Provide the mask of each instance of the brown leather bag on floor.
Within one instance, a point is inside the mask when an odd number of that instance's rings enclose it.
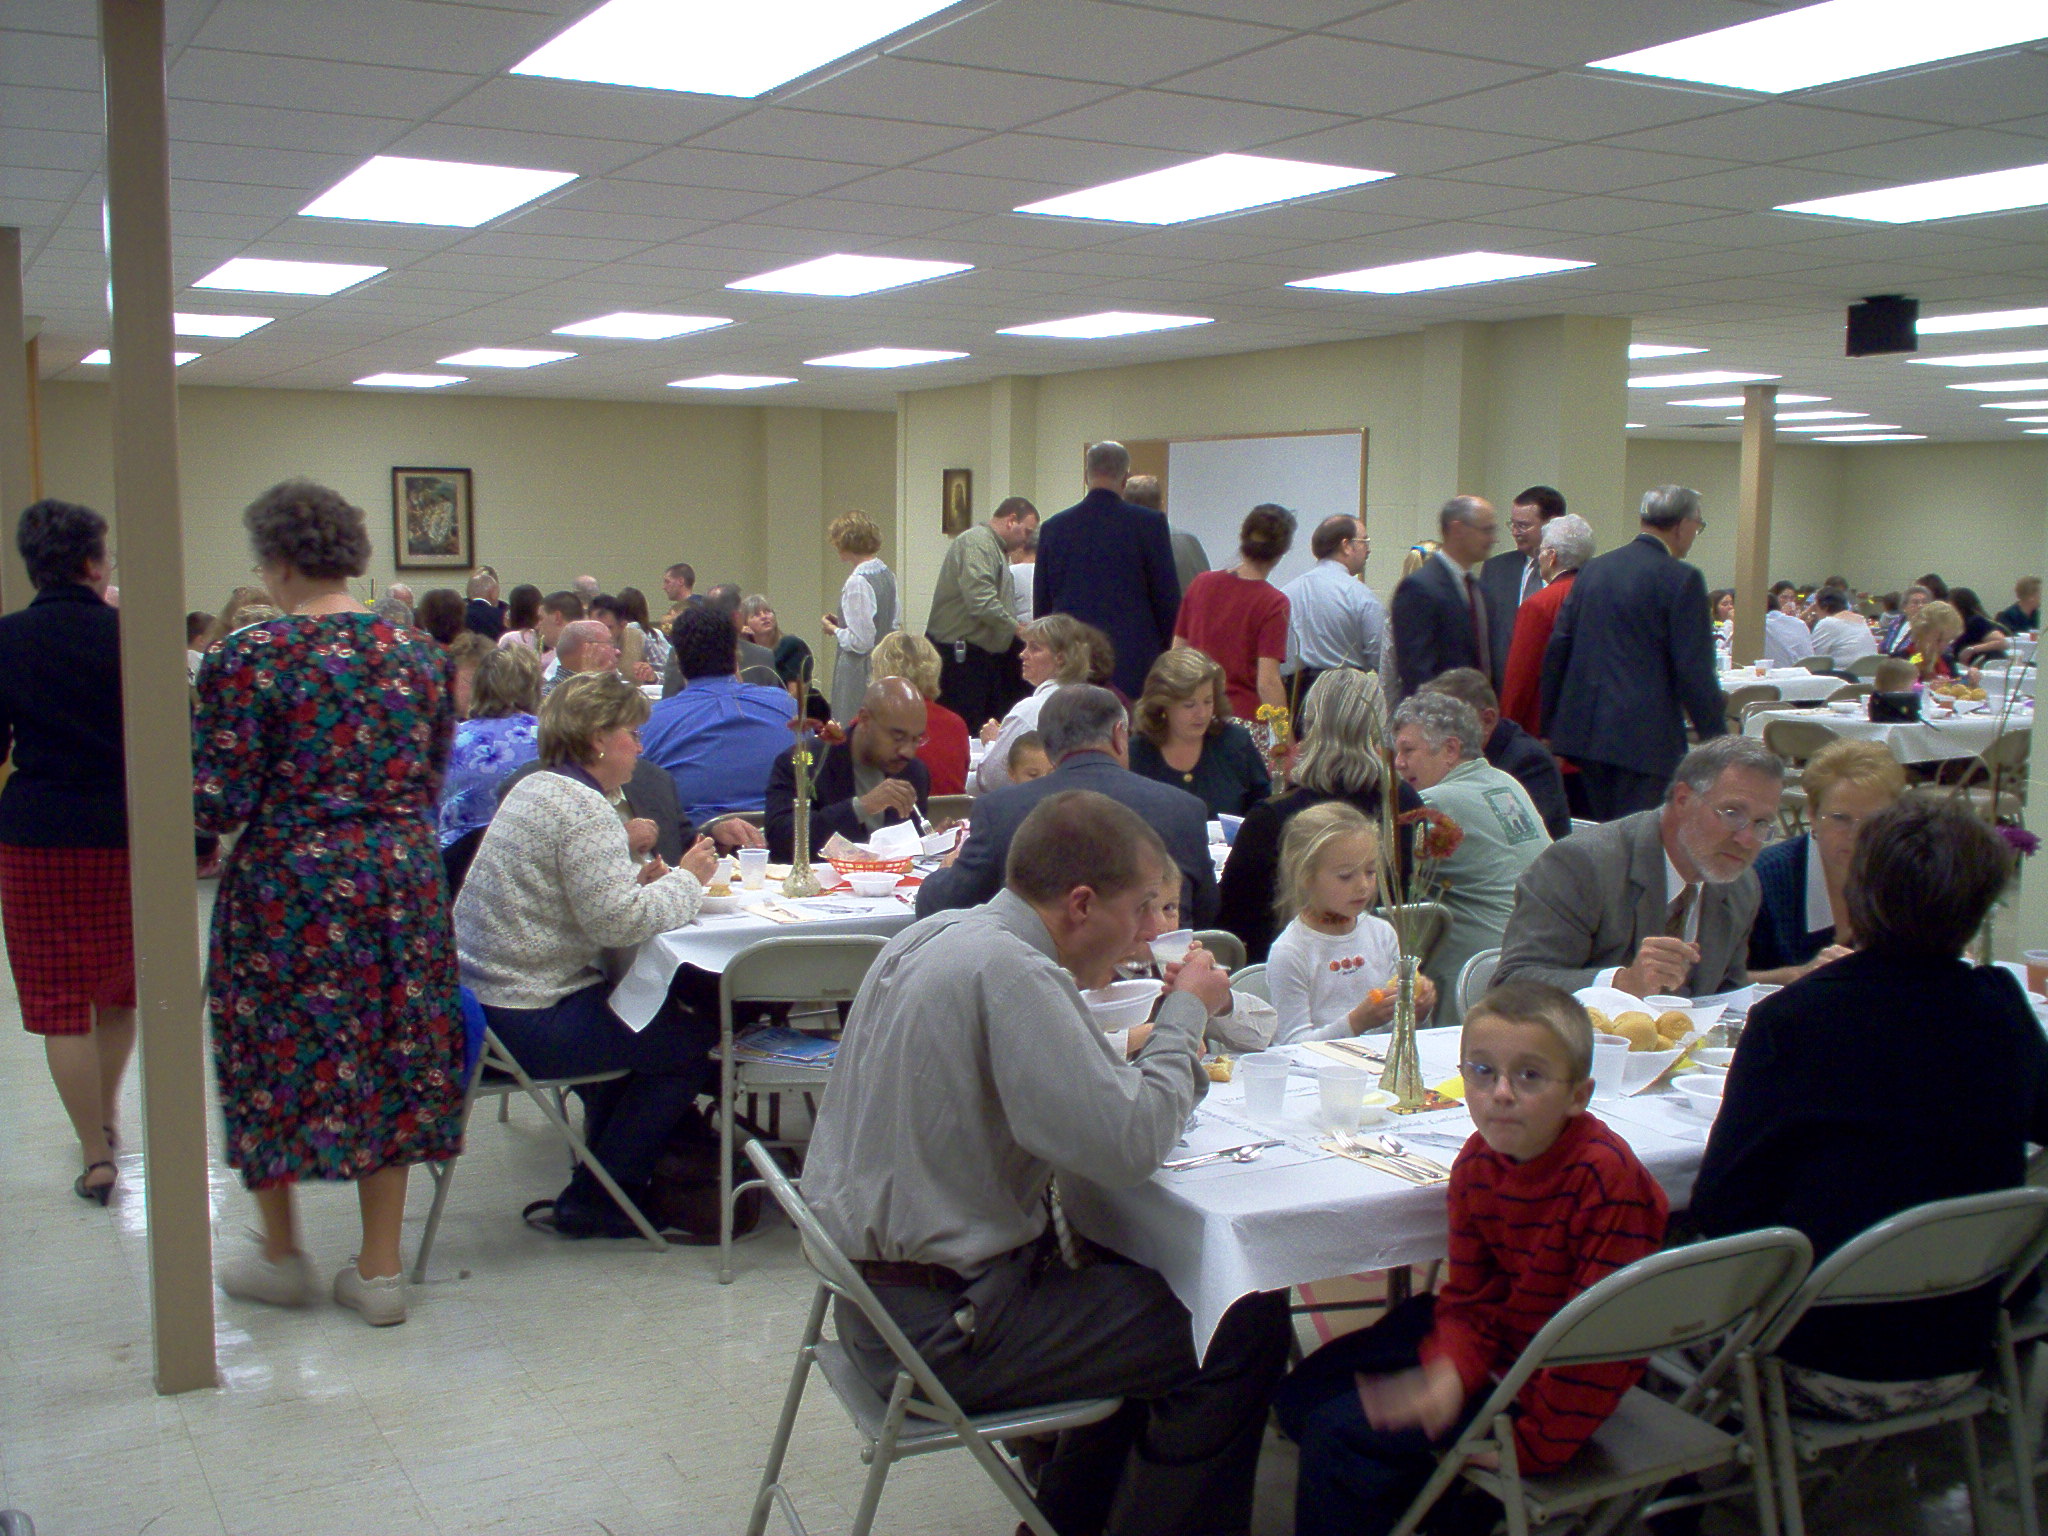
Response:
[[[715,1244],[719,1238],[718,1141],[672,1140],[659,1158],[650,1179],[643,1207],[650,1220],[665,1233],[681,1233],[681,1241],[691,1244]],[[743,1192],[735,1203],[733,1230],[735,1237],[751,1233],[759,1223],[765,1192],[758,1188]],[[751,1167],[742,1160],[736,1160],[734,1183],[751,1176]]]

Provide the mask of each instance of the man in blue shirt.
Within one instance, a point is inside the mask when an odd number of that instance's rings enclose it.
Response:
[[[763,811],[771,765],[794,741],[789,725],[796,704],[786,690],[741,682],[737,675],[737,633],[725,613],[706,607],[689,607],[676,617],[672,632],[674,660],[684,682],[683,690],[656,703],[642,732],[643,755],[671,772],[683,814],[701,827],[712,818],[738,811]]]

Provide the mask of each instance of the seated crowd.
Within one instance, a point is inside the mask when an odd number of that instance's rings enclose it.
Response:
[[[1497,523],[1486,501],[1456,496],[1390,608],[1362,585],[1364,525],[1340,516],[1315,528],[1311,575],[1274,587],[1296,519],[1271,505],[1245,518],[1235,567],[1193,575],[1177,608],[1159,597],[1185,551],[1157,509],[1122,500],[1128,455],[1091,448],[1088,500],[1046,523],[1019,497],[955,542],[924,634],[906,628],[876,525],[854,512],[831,524],[848,575],[823,630],[830,680],[764,597],[670,566],[660,622],[638,588],[499,586],[498,573],[365,607],[348,589],[370,555],[361,511],[306,481],[275,487],[245,514],[263,584],[188,627],[200,831],[238,835],[217,900],[209,985],[228,1151],[264,1217],[260,1242],[221,1273],[230,1295],[291,1306],[313,1299],[290,1192],[304,1176],[360,1182],[365,1245],[332,1292],[374,1324],[405,1319],[396,1243],[408,1164],[454,1154],[466,1071],[460,981],[499,1040],[537,1077],[621,1073],[578,1090],[594,1155],[636,1202],[671,1146],[712,1143],[717,979],[684,966],[650,1022],[632,1029],[613,1011],[607,957],[695,919],[722,854],[757,848],[786,864],[805,813],[810,849],[934,819],[934,796],[972,795],[963,836],[930,872],[854,1000],[804,1159],[803,1196],[949,1390],[970,1413],[1108,1395],[1123,1407],[1038,1458],[1035,1497],[1059,1532],[1244,1532],[1268,1410],[1300,1450],[1297,1532],[1387,1531],[1499,1377],[1561,1305],[1676,1235],[1794,1226],[1823,1254],[1914,1203],[2019,1183],[2028,1144],[2048,1143],[2048,1040],[2014,977],[1965,957],[2015,867],[1999,831],[1954,799],[1914,798],[1885,747],[1843,739],[1803,765],[1806,832],[1779,840],[1787,764],[1709,707],[1719,601],[1682,557],[1702,521],[1695,493],[1665,486],[1645,497],[1641,538],[1601,558],[1557,491],[1534,486],[1513,504],[1514,552],[1486,561]],[[1060,1179],[1134,1187],[1159,1171],[1209,1088],[1203,1053],[1349,1038],[1393,1024],[1403,901],[1441,905],[1444,925],[1413,989],[1420,1022],[1460,1030],[1458,1069],[1475,1130],[1451,1168],[1444,1281],[1289,1368],[1286,1293],[1241,1296],[1198,1354],[1187,1308],[1154,1269],[1076,1241],[1060,1219]],[[36,658],[59,648],[115,679],[103,519],[48,501],[20,521],[37,603],[0,623],[0,733],[19,765],[0,800],[0,884],[18,987],[68,1107],[117,1090],[120,1057],[59,1046],[98,1028],[117,1044],[134,992],[111,949],[86,1003],[37,972],[19,882],[71,880],[126,833],[85,817],[78,849],[31,845],[53,705]],[[1756,982],[1779,986],[1751,1006],[1686,1213],[1593,1107],[1593,1024],[1576,990],[1707,999]],[[1784,1349],[1801,1410],[1855,1420],[1956,1396],[1986,1369],[1994,1300],[1979,1291],[1849,1320],[1817,1314]],[[1765,618],[1769,659],[1896,660],[1911,682],[1964,674],[2039,622],[2037,579],[2001,615],[1929,576],[1897,598],[1786,590]],[[1522,1473],[1564,1467],[1644,1375],[1640,1362],[1538,1373],[1519,1398],[1511,1436]],[[1600,710],[1629,706],[1587,650],[1629,601],[1664,605],[1653,649],[1693,670],[1621,762],[1599,757]],[[1105,1035],[1083,998],[1177,927],[1226,930],[1265,971],[1265,997],[1238,990],[1208,944],[1156,968],[1162,997],[1146,1024]],[[632,1236],[631,1217],[584,1166],[526,1217],[566,1238]],[[884,1394],[897,1364],[857,1309],[840,1304],[838,1335]],[[77,1192],[105,1203],[113,1125],[73,1109],[87,1166]],[[1137,540],[1115,577],[1147,585],[1142,606],[1090,607],[1110,536]],[[1897,1134],[1929,1096],[1972,1110],[1935,1143]],[[118,803],[118,688],[96,719]],[[1031,617],[1019,618],[1016,574],[1038,538]],[[1468,1007],[1467,962],[1498,956]]]

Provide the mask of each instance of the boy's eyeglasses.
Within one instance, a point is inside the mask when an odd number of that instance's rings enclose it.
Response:
[[[1566,1081],[1537,1069],[1527,1068],[1505,1073],[1490,1064],[1467,1062],[1458,1064],[1458,1069],[1469,1090],[1488,1092],[1504,1079],[1515,1096],[1533,1096]]]

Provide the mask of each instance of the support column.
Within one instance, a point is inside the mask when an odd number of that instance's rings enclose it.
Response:
[[[19,512],[37,498],[30,402],[31,355],[26,336],[20,237],[18,228],[0,227],[0,516],[5,522],[4,553],[0,553],[0,610],[13,611],[27,605],[33,594],[13,536],[13,522]]]
[[[1736,609],[1731,658],[1740,665],[1764,656],[1764,608],[1768,589],[1775,446],[1776,384],[1745,385],[1739,472],[1739,500],[1735,572]]]
[[[1996,930],[1998,959],[2018,959],[2024,949],[2048,949],[2048,848],[2021,863],[2019,892],[2015,902],[2018,923],[2000,922]],[[2032,830],[2040,831],[2044,824],[2043,815],[2048,809],[2048,710],[2036,709],[2026,789]],[[2034,535],[2037,552],[2036,568],[2048,568],[2048,527],[2037,526]],[[2048,505],[2048,466],[2043,466],[2040,504]]]
[[[1484,494],[1490,325],[1474,322],[1458,322],[1425,327],[1422,333],[1423,352],[1417,452],[1418,480],[1412,538],[1418,540],[1437,536],[1437,514],[1444,501],[1457,494]]]
[[[819,617],[836,603],[837,585],[827,586],[827,565],[835,572],[840,564],[825,540],[823,411],[816,409],[772,407],[762,409],[764,591],[772,596],[782,631],[802,637],[812,648],[822,675],[821,686],[830,679],[829,660],[820,645],[823,638]]]
[[[177,1393],[216,1385],[201,1001],[192,882],[193,833],[189,693],[178,643],[185,609],[173,342],[163,0],[100,0],[107,138],[106,225],[110,266],[115,522],[124,579],[121,646],[155,1384],[161,1394]]]
[[[974,513],[976,522],[985,521],[1001,501],[1011,496],[1022,496],[1036,503],[1035,484],[1037,444],[1037,380],[1027,377],[1009,377],[996,380],[990,385],[990,424],[989,485],[976,489]]]

